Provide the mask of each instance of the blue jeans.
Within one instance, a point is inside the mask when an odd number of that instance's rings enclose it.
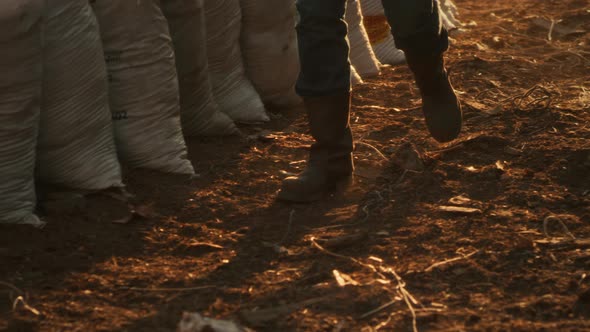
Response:
[[[347,26],[344,20],[346,0],[297,0],[297,7],[300,17],[300,21],[297,27],[298,45],[301,68],[296,87],[297,93],[303,97],[317,97],[331,95],[350,91],[350,79],[349,48],[346,37],[347,33]],[[415,56],[438,54],[443,53],[448,47],[448,38],[447,33],[440,21],[436,0],[381,0],[397,47],[406,53]]]

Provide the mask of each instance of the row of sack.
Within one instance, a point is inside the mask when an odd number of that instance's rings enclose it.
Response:
[[[92,0],[5,0],[0,3],[0,150],[0,223],[43,224],[33,212],[36,204],[35,182],[91,191],[123,186],[120,162],[132,168],[139,167],[181,174],[193,174],[194,170],[187,156],[184,136],[207,135],[230,135],[238,132],[235,122],[259,122],[268,120],[264,104],[282,107],[299,102],[292,89],[298,72],[293,1],[221,0]]]
[[[269,121],[265,106],[281,108],[300,103],[293,88],[299,69],[296,42],[294,0],[102,0],[80,1],[76,0],[5,0],[0,3],[0,160],[0,223],[42,224],[33,212],[35,207],[35,182],[91,191],[123,186],[119,161],[129,167],[149,168],[171,173],[194,174],[187,156],[184,136],[213,135],[230,135],[238,133],[235,123],[252,123]],[[380,63],[398,64],[381,56],[401,53],[393,44],[389,31],[379,0],[349,0],[346,18],[350,28],[351,62],[363,78],[379,74]],[[378,8],[363,24],[363,9]]]

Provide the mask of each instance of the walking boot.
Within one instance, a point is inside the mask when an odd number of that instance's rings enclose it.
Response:
[[[447,142],[457,138],[461,130],[462,124],[462,113],[461,106],[448,77],[447,72],[444,66],[444,61],[442,53],[428,56],[412,54],[412,52],[406,52],[406,57],[408,65],[413,73],[421,94],[422,100],[422,107],[425,120],[428,129],[433,138],[440,142]]]
[[[350,92],[323,97],[304,98],[304,103],[308,116],[311,134],[315,141],[311,148],[309,161],[305,170],[299,175],[287,178],[283,181],[282,186],[277,198],[284,201],[297,202],[310,202],[322,199],[326,194],[343,189],[352,182],[352,175],[354,167],[352,158],[353,140],[349,122],[350,106]]]

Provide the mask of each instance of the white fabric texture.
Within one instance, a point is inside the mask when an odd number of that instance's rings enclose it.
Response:
[[[265,105],[273,107],[289,107],[301,103],[301,99],[295,94],[294,86],[299,72],[299,64],[295,23],[295,0],[240,0],[242,15],[242,24],[240,42],[246,75],[250,79]]]
[[[360,0],[365,26],[370,38],[371,44],[379,61],[385,64],[395,65],[400,64],[405,62],[405,56],[403,52],[396,48],[393,38],[390,32],[390,27],[385,16],[381,0]],[[451,31],[462,25],[460,21],[456,19],[458,12],[456,5],[450,0],[439,0],[437,3],[439,7],[439,14],[441,21],[447,30]]]
[[[203,0],[164,0],[162,4],[162,10],[168,22],[170,32],[174,46],[176,65],[179,83],[180,109],[182,128],[185,136],[221,136],[238,134],[239,131],[232,120],[220,110],[213,97],[208,71],[204,9]]]
[[[382,64],[397,65],[405,62],[405,56],[403,52],[396,48],[393,38],[390,32],[390,28],[387,22],[381,0],[361,0],[361,9],[364,16],[364,23],[370,39],[371,44],[377,58]]]
[[[361,77],[353,65],[350,66],[351,76],[351,85],[353,86],[355,85],[364,83],[363,79]]]
[[[121,173],[114,143],[112,122],[109,110],[107,90],[107,78],[97,22],[87,1],[53,0],[47,2],[44,29],[43,95],[40,122],[37,161],[38,176],[40,181],[84,190],[99,190],[122,185]]]
[[[0,143],[0,223],[42,225],[44,224],[33,214],[36,199],[34,181],[35,157],[40,106],[42,73],[42,41],[41,28],[43,0],[2,0],[0,4],[0,73]]]
[[[192,165],[187,158],[187,151],[181,127],[178,82],[173,48],[167,21],[162,13],[159,0],[96,0],[92,4],[100,26],[109,78],[109,90],[110,104],[115,127],[116,144],[121,160],[130,167],[146,168],[170,173],[187,174],[195,174]]]
[[[240,4],[238,0],[205,0],[205,15],[207,38],[207,51],[209,70],[214,96],[222,111],[235,121],[242,123],[255,123],[269,121],[262,100],[250,81],[245,74],[240,46],[241,18]]]
[[[363,24],[363,14],[362,14],[359,0],[348,0],[346,10],[345,19],[348,25],[348,36],[350,47],[350,61],[356,70],[357,73],[363,78],[368,78],[378,76],[380,73],[380,64],[376,57],[369,41],[367,33]]]
[[[450,31],[457,29],[463,25],[456,17],[459,16],[458,9],[454,3],[450,0],[438,0],[440,12],[441,20],[446,29]]]

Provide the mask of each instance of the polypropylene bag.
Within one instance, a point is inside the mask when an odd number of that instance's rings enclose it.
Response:
[[[362,14],[359,0],[348,0],[346,10],[345,19],[348,25],[348,36],[350,47],[350,61],[360,76],[364,78],[368,78],[380,75],[380,64],[376,57],[369,41],[367,33],[363,24],[363,14]]]
[[[463,24],[455,17],[459,15],[457,6],[450,0],[438,0],[439,5],[440,13],[441,20],[446,29],[450,31],[457,29],[463,25]]]
[[[395,43],[392,36],[390,27],[385,16],[381,0],[360,0],[361,4],[362,12],[364,16],[364,23],[372,46],[378,59],[383,63],[393,65],[400,64],[405,62],[405,56],[403,52],[395,47]],[[456,18],[458,11],[452,0],[440,0],[435,2],[439,9],[439,14],[441,21],[447,30],[451,31],[458,28],[462,24]]]
[[[193,174],[194,170],[187,156],[187,151],[181,127],[178,82],[173,48],[167,21],[162,13],[159,0],[95,0],[92,5],[99,23],[109,77],[109,90],[110,104],[115,127],[117,149],[123,162],[129,166],[159,170],[164,172],[184,174]]]
[[[250,79],[265,105],[282,108],[293,106],[302,102],[296,94],[294,88],[299,72],[299,63],[295,25],[295,0],[240,0],[242,15],[242,24],[240,42],[246,75]]]
[[[41,25],[44,0],[2,0],[0,4],[0,169],[0,223],[43,225],[43,223],[33,214],[36,199],[34,181],[35,157],[40,106],[42,71],[42,42]]]
[[[364,20],[363,20],[371,45],[378,60],[384,64],[395,65],[400,64],[405,62],[405,56],[403,52],[395,47],[395,43],[391,34],[391,29],[385,16],[381,0],[360,0]]]
[[[246,77],[243,64],[240,43],[241,22],[242,18],[239,0],[205,0],[205,15],[207,39],[207,53],[209,65],[209,72],[214,96],[222,111],[235,121],[243,123],[252,123],[270,121],[262,101],[250,80]]]
[[[107,77],[97,22],[87,1],[53,0],[47,2],[44,27],[44,51],[42,106],[41,110],[37,162],[37,173],[40,181],[79,189],[96,190],[122,186],[121,172],[114,143],[112,122],[108,102]]]
[[[163,0],[162,5],[162,10],[167,20],[175,51],[175,59],[179,83],[181,120],[184,136],[220,136],[237,134],[239,131],[233,122],[225,113],[221,112],[213,97],[208,71],[204,9],[203,0]]]
[[[358,73],[356,69],[352,64],[350,67],[350,74],[351,86],[352,86],[364,83],[363,79],[361,77]]]

